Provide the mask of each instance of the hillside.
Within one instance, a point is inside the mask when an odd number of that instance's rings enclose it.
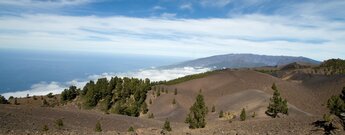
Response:
[[[153,86],[149,88],[148,81],[126,78],[123,82],[121,78],[112,78],[109,83],[105,83],[107,90],[114,89],[110,94],[112,95],[109,106],[119,106],[124,109],[117,112],[102,109],[107,98],[98,97],[99,101],[93,108],[85,109],[80,105],[85,101],[87,93],[91,92],[98,93],[98,88],[103,88],[104,77],[100,82],[91,82],[83,90],[72,87],[64,92],[75,90],[82,95],[77,96],[69,101],[61,102],[64,96],[68,97],[72,94],[55,95],[54,97],[41,96],[17,99],[18,105],[14,105],[13,98],[10,104],[0,106],[0,134],[20,134],[24,133],[43,134],[94,134],[94,128],[97,121],[102,124],[103,134],[132,134],[126,130],[133,125],[137,134],[160,134],[164,121],[169,120],[173,129],[169,134],[287,134],[323,134],[323,130],[311,124],[322,119],[323,114],[330,112],[325,105],[330,96],[340,94],[345,82],[345,76],[337,72],[333,74],[314,72],[316,70],[324,70],[304,63],[293,63],[280,67],[265,67],[250,69],[223,69],[180,78]],[[203,95],[205,103],[209,111],[206,116],[207,126],[201,129],[189,129],[188,125],[184,122],[198,93]],[[273,91],[271,85],[275,83],[282,97],[288,101],[289,114],[276,118],[271,118],[265,114]],[[148,112],[144,115],[141,109],[138,117],[125,116],[127,108],[133,109],[131,104],[138,106],[147,104]],[[144,99],[143,103],[139,102],[132,102],[135,97],[131,95],[142,92],[145,98],[138,98],[138,101]],[[239,117],[242,108],[246,109],[247,121],[240,121]],[[57,128],[55,122],[58,118],[63,120],[65,126],[61,129]],[[54,106],[48,107],[41,106],[44,100]],[[43,125],[48,125],[50,131],[42,131]],[[219,114],[222,110],[225,114],[224,118],[219,118]],[[131,93],[126,93],[126,89],[130,90],[137,89]],[[213,105],[215,109],[215,113],[210,111]],[[279,76],[274,76],[270,74],[275,73]],[[151,113],[155,117],[149,118]],[[105,92],[98,95],[107,95]],[[125,98],[121,102],[120,97]],[[96,86],[90,88],[91,84]],[[336,132],[343,133],[341,130]],[[175,96],[175,88],[177,93]]]
[[[253,54],[227,54],[225,55],[217,55],[198,59],[184,62],[173,65],[162,67],[165,68],[186,67],[205,67],[218,69],[227,68],[249,68],[256,67],[271,66],[284,65],[289,64],[295,62],[299,62],[315,64],[319,64],[321,62],[304,57],[281,56],[279,56],[259,55]]]

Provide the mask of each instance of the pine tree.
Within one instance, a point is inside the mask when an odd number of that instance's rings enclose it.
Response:
[[[148,112],[148,108],[146,102],[144,102],[141,107],[141,110],[143,114],[146,114]]]
[[[170,125],[170,122],[167,120],[166,120],[163,127],[163,130],[171,132],[169,131],[172,131],[172,129]]]
[[[270,98],[270,102],[267,110],[265,113],[270,116],[274,118],[276,118],[278,114],[278,113],[282,113],[283,114],[288,115],[288,111],[287,100],[282,98],[280,95],[280,94],[275,84],[275,82],[272,86],[273,91],[274,90],[273,96],[274,97]]]
[[[224,116],[223,110],[221,110],[219,114],[219,118],[223,118]]]
[[[161,93],[159,89],[157,92],[157,97],[159,97]]]
[[[149,100],[149,104],[152,104],[152,99],[150,98]]]
[[[211,112],[215,112],[215,106],[213,104]]]
[[[101,125],[99,121],[97,121],[95,128],[95,132],[102,132],[102,130]]]
[[[8,102],[6,98],[4,96],[0,95],[0,104],[8,104]]]
[[[130,126],[127,131],[130,132],[134,132],[134,128],[131,126]]]
[[[246,119],[246,112],[244,108],[243,108],[241,112],[240,117],[241,121],[245,121]]]
[[[196,102],[194,103],[190,109],[190,112],[187,117],[185,121],[185,122],[189,124],[189,128],[193,129],[196,128],[204,128],[206,124],[206,120],[205,118],[208,111],[208,110],[205,104],[203,96],[200,94],[198,94],[196,98]]]
[[[153,119],[154,118],[154,114],[152,113],[150,113],[148,117],[149,119]]]
[[[173,105],[177,104],[176,103],[175,97],[172,102]]]

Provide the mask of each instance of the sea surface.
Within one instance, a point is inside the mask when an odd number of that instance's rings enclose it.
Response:
[[[92,53],[78,52],[68,52],[46,51],[19,50],[9,49],[0,49],[0,94],[2,93],[25,90],[29,89],[34,84],[42,82],[65,82],[77,79],[84,80],[90,76],[105,73],[111,73],[128,72],[154,67],[172,64],[186,60],[188,58],[181,58],[160,56],[138,55],[129,55]]]

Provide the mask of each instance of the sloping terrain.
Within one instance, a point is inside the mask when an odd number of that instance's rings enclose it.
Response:
[[[199,93],[200,89],[205,98],[205,102],[209,109],[214,105],[217,113],[209,113],[209,120],[215,120],[218,116],[218,112],[221,110],[228,112],[233,112],[238,115],[243,107],[250,112],[248,114],[256,113],[260,117],[266,117],[264,112],[267,108],[272,92],[271,86],[275,82],[281,93],[282,97],[286,98],[289,104],[289,115],[292,116],[315,115],[321,116],[328,111],[324,105],[332,93],[339,93],[345,80],[340,78],[328,82],[324,80],[315,83],[319,90],[315,90],[311,83],[306,82],[304,83],[292,81],[286,81],[269,75],[254,71],[246,70],[223,70],[225,71],[216,72],[206,77],[192,80],[174,85],[166,86],[169,90],[169,94],[163,94],[157,98],[150,93],[148,98],[153,99],[153,104],[149,106],[149,110],[154,114],[156,118],[163,120],[167,118],[177,122],[183,122],[188,112],[190,107],[194,102],[195,97]],[[174,96],[173,91],[176,87],[178,94]],[[175,97],[177,104],[173,106],[172,102]],[[333,86],[333,89],[329,89],[329,85]],[[326,85],[322,87],[318,85]]]

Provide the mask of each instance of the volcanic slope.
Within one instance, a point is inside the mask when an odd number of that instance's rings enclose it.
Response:
[[[282,97],[287,99],[289,108],[289,116],[319,116],[327,112],[326,106],[323,106],[331,95],[325,93],[325,91],[331,91],[325,87],[319,87],[323,90],[314,90],[310,83],[307,84],[302,82],[283,80],[270,75],[250,70],[229,70],[217,71],[205,77],[188,81],[173,85],[161,86],[168,90],[168,94],[165,93],[158,96],[150,91],[147,100],[151,99],[153,102],[149,107],[150,113],[154,114],[155,118],[161,120],[168,119],[175,122],[183,122],[190,108],[194,102],[197,94],[201,91],[210,112],[213,105],[217,108],[215,113],[208,113],[207,119],[211,121],[219,120],[218,115],[221,110],[224,112],[230,112],[238,116],[243,107],[246,109],[248,114],[250,115],[254,113],[259,117],[266,117],[265,112],[269,103],[269,100],[273,93],[271,87],[274,82],[277,85]],[[174,90],[176,87],[178,94],[174,96]],[[176,104],[172,104],[174,98],[176,100]],[[322,85],[319,81],[317,85]],[[338,93],[336,92],[328,92],[331,93]]]

